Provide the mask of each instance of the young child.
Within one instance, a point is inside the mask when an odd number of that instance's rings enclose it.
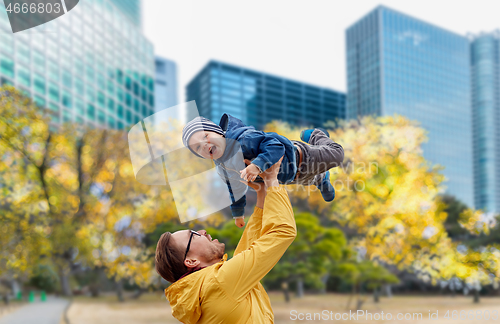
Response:
[[[263,181],[258,175],[266,170],[274,164],[283,156],[278,179],[281,184],[293,184],[314,185],[318,187],[324,200],[328,202],[334,200],[335,192],[330,180],[329,169],[339,166],[343,162],[344,154],[343,147],[330,139],[327,131],[319,128],[301,131],[300,137],[303,142],[290,140],[285,137],[272,132],[267,133],[257,130],[252,126],[246,126],[239,119],[224,113],[218,125],[203,117],[197,117],[192,120],[184,127],[182,137],[183,143],[194,154],[202,158],[212,159],[216,165],[217,172],[226,181],[232,203],[230,207],[237,227],[244,227],[244,208],[246,204],[246,185],[237,181],[228,181],[236,178],[248,181]],[[252,162],[241,171],[242,160],[240,155],[236,152],[242,152],[243,158]]]

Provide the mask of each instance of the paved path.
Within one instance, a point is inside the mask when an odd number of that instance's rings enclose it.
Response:
[[[47,302],[37,302],[21,307],[15,311],[0,318],[0,324],[60,324],[65,307],[68,305],[69,301],[64,299],[54,298],[48,298]]]

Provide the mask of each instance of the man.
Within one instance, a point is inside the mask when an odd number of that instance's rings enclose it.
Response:
[[[279,186],[277,176],[282,159],[280,160],[260,176],[264,179],[264,185],[248,184],[257,191],[257,201],[256,206],[237,247],[233,258],[227,261],[227,254],[224,254],[224,244],[212,238],[204,230],[196,232],[188,230],[179,231],[174,233],[164,233],[159,240],[156,251],[156,270],[165,279],[173,284],[164,292],[171,305],[173,316],[183,323],[274,323],[274,318],[268,295],[259,281],[274,267],[296,236],[296,227],[292,208],[286,190]]]

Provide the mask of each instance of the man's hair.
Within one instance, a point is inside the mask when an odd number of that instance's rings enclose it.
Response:
[[[183,252],[179,250],[177,246],[172,242],[172,233],[168,232],[162,234],[157,244],[155,259],[155,267],[158,274],[168,282],[172,283],[180,279],[188,270],[184,263],[183,256]]]

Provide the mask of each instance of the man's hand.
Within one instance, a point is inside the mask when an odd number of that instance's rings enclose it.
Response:
[[[240,177],[246,181],[254,181],[260,173],[260,172],[259,168],[255,165],[253,164],[249,164],[245,169],[240,171],[241,175],[242,176]]]
[[[277,176],[279,172],[282,160],[283,160],[283,156],[282,156],[279,161],[262,173],[261,176],[264,180],[264,181],[266,188],[268,188],[274,186],[279,186],[279,182],[278,181]]]
[[[257,199],[256,206],[260,208],[263,208],[264,203],[266,195],[266,192],[264,183],[260,182],[260,183],[251,182],[247,182],[242,180],[239,180],[243,183],[247,185],[255,190],[257,194]],[[251,164],[251,161],[247,159],[243,160],[247,166]]]

